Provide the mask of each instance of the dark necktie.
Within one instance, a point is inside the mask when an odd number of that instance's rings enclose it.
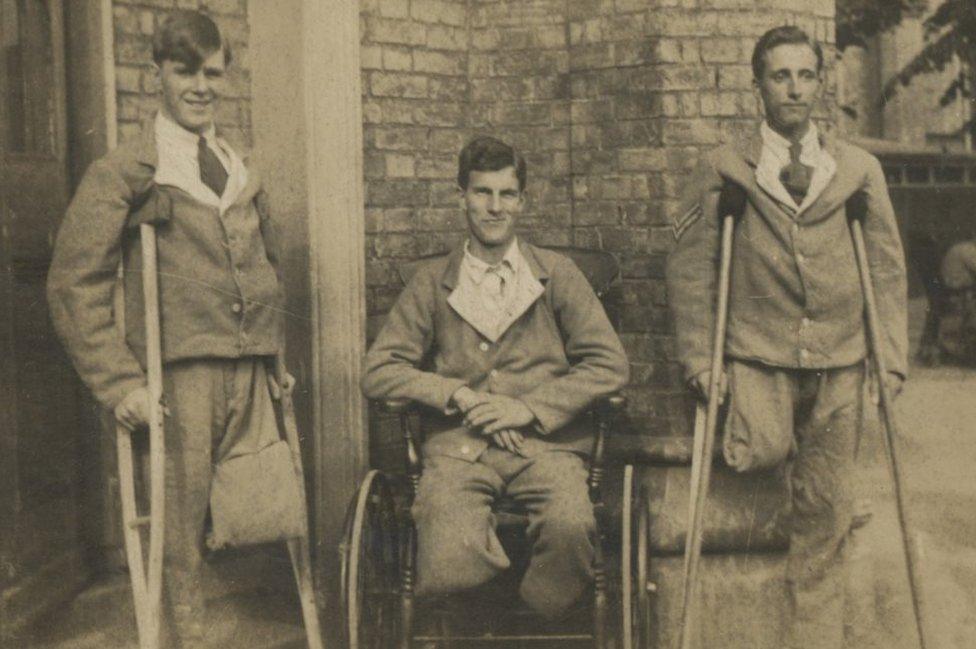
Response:
[[[790,161],[781,171],[780,178],[784,186],[798,205],[802,203],[809,189],[813,168],[800,162],[800,156],[803,146],[798,142],[794,142],[789,146]]]
[[[198,142],[198,158],[201,181],[215,193],[219,198],[223,194],[228,178],[228,173],[217,156],[208,146],[206,138],[201,136]]]

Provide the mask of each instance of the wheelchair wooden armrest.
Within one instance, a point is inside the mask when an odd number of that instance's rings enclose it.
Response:
[[[615,393],[602,398],[597,402],[596,407],[601,414],[615,416],[623,411],[626,407],[628,401],[626,396],[619,393]]]
[[[388,413],[400,415],[406,414],[416,407],[416,402],[409,399],[387,399],[379,400],[378,403],[382,411]]]

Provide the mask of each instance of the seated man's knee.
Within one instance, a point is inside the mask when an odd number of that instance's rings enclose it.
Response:
[[[509,566],[509,561],[494,532],[494,523],[489,507],[472,507],[458,502],[457,498],[438,496],[427,499],[419,496],[411,511],[417,533],[417,595],[422,596],[444,594],[478,586]]]
[[[576,503],[572,506],[552,507],[544,513],[539,522],[540,534],[550,538],[572,540],[587,539],[592,540],[596,527],[592,506],[588,501]]]

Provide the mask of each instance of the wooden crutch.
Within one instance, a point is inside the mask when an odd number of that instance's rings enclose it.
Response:
[[[689,529],[685,543],[680,645],[681,649],[690,649],[692,640],[693,610],[697,586],[697,575],[703,536],[703,515],[710,478],[714,445],[720,402],[719,393],[723,369],[732,251],[732,238],[735,220],[743,214],[747,199],[745,192],[740,185],[726,181],[721,190],[718,203],[718,212],[722,217],[718,288],[718,294],[707,399],[707,406],[703,409],[700,405],[696,410],[691,476],[689,510]]]
[[[881,351],[879,317],[866,249],[862,225],[868,213],[867,196],[863,190],[858,190],[846,202],[846,212],[849,222],[865,305],[865,314],[869,350],[877,378],[884,435],[883,440],[892,483],[905,558],[907,576],[920,649],[926,649],[923,616],[923,595],[917,569],[919,562],[917,549],[909,533],[910,527],[901,481],[896,445],[899,434],[893,406],[893,398],[884,380],[887,375],[887,368]]]
[[[165,446],[163,432],[162,375],[156,241],[154,226],[142,223],[140,230],[142,253],[142,274],[144,298],[149,405],[150,491],[149,515],[141,515],[137,512],[134,477],[131,432],[120,423],[117,427],[117,447],[123,520],[123,531],[133,595],[140,649],[158,649],[160,640],[161,620],[161,597],[164,527],[164,486]],[[149,530],[148,569],[144,563],[141,529],[148,526]]]
[[[306,523],[304,536],[286,540],[298,589],[309,649],[323,649],[323,645],[311,569],[308,526]],[[292,386],[286,382],[287,376],[283,353],[276,356],[275,373],[279,389],[282,420],[287,442],[291,451],[300,486],[301,507],[303,512],[307,512],[305,497],[305,486],[301,452],[292,396]]]

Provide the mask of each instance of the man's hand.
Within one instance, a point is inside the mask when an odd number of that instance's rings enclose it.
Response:
[[[708,401],[709,388],[711,381],[711,371],[706,371],[698,374],[689,381],[690,387],[702,401]],[[728,381],[727,374],[723,371],[719,380],[719,392],[718,396],[720,405],[723,402],[728,392]]]
[[[114,413],[118,422],[131,431],[147,426],[149,418],[149,393],[147,387],[140,387],[128,393],[116,407]]]
[[[900,395],[903,388],[904,380],[901,375],[893,372],[888,372],[885,378],[885,383],[889,396],[893,399]]]
[[[482,392],[477,392],[466,386],[462,386],[452,395],[451,400],[455,407],[463,414],[465,414],[476,406],[485,402],[490,395]]]
[[[515,430],[503,430],[490,436],[494,444],[515,454],[524,456],[522,448],[522,444],[524,440],[524,436],[519,432]]]
[[[483,434],[490,435],[509,429],[517,429],[528,425],[535,421],[535,416],[529,408],[519,399],[501,395],[486,393],[482,393],[484,401],[466,412],[464,420],[465,425],[474,428],[480,428]]]
[[[884,380],[885,388],[887,389],[889,397],[893,400],[901,393],[904,381],[901,375],[893,372],[887,372]],[[868,398],[872,405],[876,406],[880,405],[881,400],[879,386],[874,372],[871,372],[868,382]]]
[[[899,374],[892,372],[888,372],[884,381],[889,397],[893,400],[899,395],[902,389],[904,380]],[[873,378],[873,373],[872,378],[869,382],[868,388],[869,398],[872,404],[876,406],[880,404],[880,395],[877,382]]]
[[[276,377],[272,373],[268,373],[269,390],[273,399],[278,400],[282,397],[282,391],[286,394],[291,394],[297,382],[294,376],[285,371],[283,380],[280,385]]]

